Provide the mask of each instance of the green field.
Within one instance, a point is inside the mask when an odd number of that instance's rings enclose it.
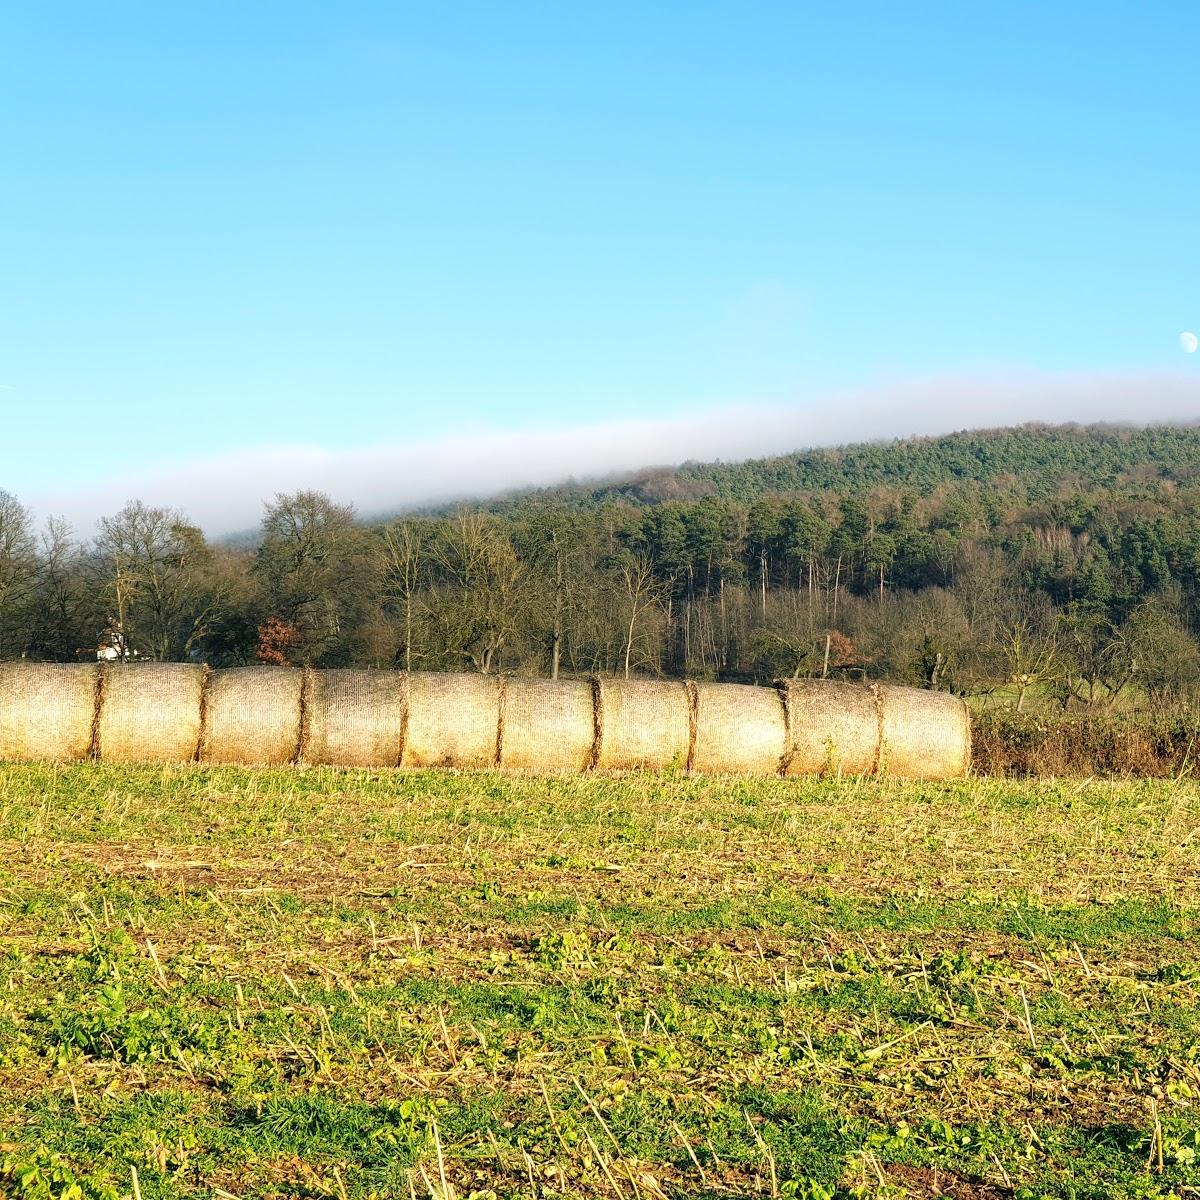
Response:
[[[1192,783],[1093,781],[919,785],[852,780],[742,782],[665,777],[522,779],[494,775],[79,766],[0,768],[0,1194],[25,1197],[629,1197],[779,1196],[1142,1197],[1200,1194],[1200,792]]]

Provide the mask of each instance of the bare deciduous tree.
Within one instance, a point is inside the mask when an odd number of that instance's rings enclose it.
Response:
[[[501,653],[519,627],[522,616],[521,598],[527,581],[525,569],[506,531],[492,518],[479,512],[461,511],[445,527],[430,549],[441,581],[431,596],[431,610],[440,630],[447,653],[470,662],[479,673],[489,674],[497,667]]]
[[[214,612],[214,598],[205,576],[211,553],[200,530],[187,522],[177,510],[148,506],[135,499],[113,516],[104,518],[93,549],[92,569],[112,607],[111,613],[122,636],[154,659],[184,659],[205,634]]]
[[[412,670],[415,608],[422,581],[426,548],[420,527],[413,520],[388,523],[381,529],[383,548],[380,565],[382,594],[385,604],[398,604],[401,610],[402,634],[402,659],[405,670]]]
[[[37,576],[37,549],[30,513],[17,499],[6,491],[0,490],[0,657],[8,657],[23,648],[26,641],[20,610],[33,593]]]
[[[649,612],[663,605],[666,597],[667,588],[656,576],[653,562],[647,555],[636,555],[622,562],[620,573],[628,605],[628,621],[623,651],[623,662],[624,676],[627,680],[631,675],[632,654],[639,621]]]

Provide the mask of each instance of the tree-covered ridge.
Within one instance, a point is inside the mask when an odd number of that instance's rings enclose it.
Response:
[[[277,496],[268,508],[256,547],[212,544],[180,512],[133,503],[102,521],[99,536],[83,542],[58,523],[38,533],[20,502],[0,493],[0,657],[187,659],[221,665],[255,662],[584,675],[618,673],[765,681],[781,675],[864,676],[1008,697],[1055,696],[1066,706],[1092,706],[1128,696],[1176,701],[1200,694],[1200,432],[1193,429],[1022,428],[789,456],[771,463],[695,465],[605,488],[565,488],[506,497],[495,505],[365,523],[326,495],[309,491]]]
[[[1049,499],[1071,485],[1136,491],[1154,480],[1185,482],[1195,479],[1200,468],[1200,428],[1194,426],[1026,425],[1017,427],[966,431],[933,437],[917,437],[801,451],[770,458],[731,463],[688,463],[673,468],[650,468],[610,482],[562,485],[508,496],[491,506],[499,510],[518,507],[528,499],[585,506],[619,498],[641,504],[713,496],[747,503],[766,495],[814,491],[856,491],[873,486],[897,486],[925,496],[952,482],[1002,483],[1029,499]]]

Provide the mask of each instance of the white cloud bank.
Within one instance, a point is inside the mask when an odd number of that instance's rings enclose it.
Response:
[[[329,450],[313,445],[266,445],[129,472],[105,484],[76,491],[65,485],[28,498],[37,514],[63,514],[82,533],[90,532],[97,517],[116,510],[132,497],[181,509],[212,535],[250,529],[261,519],[263,503],[279,491],[318,488],[368,515],[431,502],[488,496],[513,487],[540,485],[692,459],[733,461],[810,447],[1028,422],[1178,422],[1200,420],[1200,372],[1119,375],[1039,374],[944,378],[842,394],[787,406],[737,405],[665,417],[608,421],[600,419],[552,428],[471,432],[343,450]]]

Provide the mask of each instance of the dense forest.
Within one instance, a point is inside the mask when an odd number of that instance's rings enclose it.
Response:
[[[1028,695],[1089,708],[1126,695],[1175,703],[1200,685],[1200,430],[1188,427],[1025,427],[812,451],[739,464],[688,464],[591,485],[575,484],[506,496],[483,505],[370,522],[318,492],[279,495],[268,505],[253,547],[210,542],[183,514],[133,501],[83,541],[57,520],[38,528],[19,500],[0,492],[0,656],[71,660],[108,656],[234,664],[260,662],[561,674],[661,674],[759,681],[792,674],[883,677],[1025,703]]]

